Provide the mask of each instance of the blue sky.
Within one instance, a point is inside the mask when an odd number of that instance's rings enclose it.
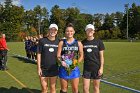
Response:
[[[123,12],[124,12],[124,4],[130,3],[129,4],[129,8],[134,1],[137,4],[135,5],[140,5],[140,0],[13,0],[14,2],[14,4],[18,5],[22,5],[24,6],[26,10],[32,9],[37,5],[41,5],[39,6],[46,7],[50,12],[50,10],[53,6],[57,4],[58,6],[59,4],[60,8],[65,8],[63,9],[70,7],[78,7],[82,13],[83,12],[92,14],[99,13],[110,13],[118,11]],[[0,0],[1,2],[5,0]]]

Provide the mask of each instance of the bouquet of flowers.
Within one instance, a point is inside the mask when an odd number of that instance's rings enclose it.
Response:
[[[65,68],[66,66],[66,68],[68,75],[70,74],[73,69],[77,66],[78,66],[78,60],[74,58],[74,52],[73,52],[66,54],[62,55],[62,56],[61,60],[62,58],[61,63]]]

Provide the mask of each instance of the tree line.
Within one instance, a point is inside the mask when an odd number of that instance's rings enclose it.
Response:
[[[9,41],[19,41],[23,39],[24,37],[29,35],[32,36],[36,36],[43,33],[48,30],[48,26],[52,23],[56,23],[58,25],[59,29],[59,37],[63,37],[64,35],[64,30],[67,23],[72,23],[74,24],[76,33],[75,36],[77,39],[81,39],[85,38],[85,32],[84,30],[86,25],[90,23],[94,25],[96,30],[96,34],[95,34],[97,38],[106,39],[126,39],[127,27],[127,11],[123,12],[117,12],[109,14],[102,14],[96,13],[98,14],[93,14],[81,13],[80,9],[76,7],[70,7],[66,9],[61,9],[58,5],[54,5],[49,12],[47,8],[46,7],[42,7],[39,5],[35,6],[34,8],[29,10],[25,10],[23,6],[17,6],[12,4],[12,0],[5,0],[5,4],[0,4],[0,32],[2,32],[6,34],[8,42]],[[133,38],[140,39],[140,6],[139,6],[134,3],[128,9],[128,34],[129,38]]]

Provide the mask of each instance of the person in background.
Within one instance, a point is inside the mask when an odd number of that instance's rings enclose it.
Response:
[[[31,59],[34,60],[35,60],[34,52],[35,46],[34,37],[31,36],[31,46],[30,50],[31,54]]]
[[[38,39],[44,38],[43,37],[43,35],[41,33],[39,36],[38,34]]]
[[[29,48],[28,50],[28,37],[26,36],[24,40],[25,48],[26,53],[26,57],[28,57],[29,53],[28,52]]]
[[[37,49],[37,63],[38,73],[40,80],[42,88],[42,92],[40,93],[47,93],[48,91],[48,85],[50,86],[50,92],[48,93],[56,93],[56,82],[58,74],[58,70],[57,55],[57,51],[59,40],[56,36],[58,31],[58,26],[55,24],[51,24],[49,27],[49,29],[48,33],[45,33],[44,37],[40,39],[39,40],[39,41]],[[48,84],[48,79],[50,83]]]
[[[9,49],[7,47],[6,39],[5,38],[5,34],[0,33],[0,69],[3,70],[8,70],[7,65],[7,52]]]
[[[102,41],[98,39],[95,39],[94,35],[95,31],[95,29],[93,25],[92,24],[88,24],[85,29],[86,33],[86,37],[88,37],[82,41],[84,53],[84,61],[83,76],[83,93],[90,93],[89,90],[90,84],[90,80],[93,80],[93,83],[92,81],[94,88],[94,93],[100,93],[99,89],[100,85],[100,80],[103,74],[104,57],[104,49],[105,49],[104,45]]]
[[[24,40],[25,45],[26,57],[31,58],[31,43],[30,36],[26,36],[28,37],[25,37],[25,42]]]
[[[35,60],[37,59],[37,41],[35,37],[33,37],[32,46],[32,59]]]

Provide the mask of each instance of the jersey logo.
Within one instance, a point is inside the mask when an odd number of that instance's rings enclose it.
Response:
[[[58,47],[58,45],[46,44],[43,46],[50,47]]]
[[[54,48],[49,48],[49,52],[54,52]]]
[[[78,50],[78,47],[63,47],[63,50]]]
[[[84,48],[98,48],[98,46],[96,45],[84,45]]]
[[[88,47],[87,52],[91,53],[89,52],[92,52],[92,50],[93,49],[89,48]]]

